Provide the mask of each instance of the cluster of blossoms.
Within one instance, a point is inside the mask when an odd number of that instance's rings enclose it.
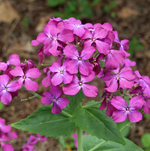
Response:
[[[38,142],[38,141],[43,142],[47,140],[48,138],[49,137],[42,136],[41,137],[38,133],[37,136],[30,135],[30,136],[26,144],[22,147],[22,151],[37,151],[39,150],[34,150],[35,146]]]
[[[43,32],[38,34],[37,39],[32,41],[32,46],[37,46],[41,44],[42,46],[38,52],[38,56],[41,64],[46,56],[53,56],[59,59],[57,61],[53,62],[51,66],[47,66],[44,70],[47,76],[42,81],[43,86],[46,87],[50,86],[49,92],[44,92],[41,99],[42,103],[48,105],[53,103],[52,112],[53,114],[57,114],[61,112],[63,108],[65,108],[69,102],[68,98],[67,98],[62,95],[76,95],[81,89],[86,97],[96,97],[98,93],[98,89],[96,86],[89,84],[96,76],[104,81],[105,85],[105,92],[103,95],[104,99],[99,109],[106,109],[106,114],[112,117],[115,122],[123,122],[128,117],[131,122],[137,122],[142,119],[142,115],[139,110],[143,108],[144,112],[150,114],[150,79],[146,76],[141,76],[138,71],[133,72],[131,67],[137,64],[128,58],[131,55],[127,52],[129,41],[125,39],[120,41],[118,37],[117,31],[114,31],[110,23],[106,23],[102,24],[98,23],[93,25],[92,23],[82,24],[81,21],[72,17],[68,19],[54,18],[49,20],[49,21],[45,26]],[[38,78],[41,74],[41,73],[31,60],[27,60],[25,63],[21,63],[18,54],[12,54],[6,64],[5,62],[0,62],[0,69],[3,73],[0,77],[0,100],[5,104],[9,104],[13,97],[18,95],[17,91],[24,85],[26,89],[34,92],[38,90],[38,83],[32,80]],[[129,95],[128,101],[124,99]]]
[[[6,105],[10,103],[12,99],[12,97],[14,97],[18,95],[18,89],[22,88],[23,84],[27,90],[34,91],[34,92],[38,90],[38,83],[32,80],[31,78],[35,79],[39,77],[41,74],[41,73],[37,67],[36,69],[36,67],[32,61],[30,60],[25,61],[25,63],[21,63],[20,60],[19,56],[16,54],[12,54],[7,62],[8,63],[0,62],[0,70],[1,70],[3,74],[1,75],[0,76],[0,100]]]
[[[131,55],[126,51],[130,48],[128,47],[129,41],[125,39],[120,41],[118,37],[117,31],[114,31],[110,23],[106,23],[102,24],[98,23],[93,25],[92,23],[82,24],[81,21],[72,17],[64,20],[60,18],[56,18],[50,19],[48,23],[45,26],[43,32],[38,34],[37,39],[32,41],[32,45],[35,46],[42,44],[42,46],[38,52],[38,56],[41,64],[46,56],[54,56],[59,58],[57,61],[52,63],[52,65],[45,68],[44,71],[47,75],[43,80],[42,83],[44,87],[51,86],[49,92],[45,92],[42,96],[42,103],[47,105],[53,103],[52,113],[56,114],[61,112],[63,108],[65,108],[69,102],[68,98],[61,97],[63,94],[68,95],[75,95],[82,89],[83,93],[88,97],[96,97],[98,93],[98,90],[96,86],[87,84],[92,81],[96,76],[101,79],[105,82],[105,92],[103,95],[104,99],[99,109],[105,109],[107,106],[106,114],[112,117],[115,122],[122,122],[128,117],[131,122],[137,122],[142,119],[142,115],[139,109],[143,108],[144,112],[150,114],[150,81],[149,77],[145,76],[141,76],[138,71],[133,72],[131,67],[136,65],[136,63],[128,58]],[[129,95],[129,105],[124,98]],[[120,92],[121,96],[117,96]]]
[[[11,130],[11,126],[9,125],[5,125],[5,119],[1,118],[0,119],[0,149],[2,146],[2,150],[5,151],[14,151],[14,147],[10,144],[11,139],[17,139],[18,137],[17,133],[16,132],[12,132]]]

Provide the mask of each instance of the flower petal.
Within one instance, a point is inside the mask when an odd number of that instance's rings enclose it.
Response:
[[[83,84],[82,89],[84,94],[89,97],[96,97],[98,93],[98,90],[96,86],[87,84]]]
[[[115,123],[116,121],[116,123],[125,121],[127,117],[127,113],[123,111],[114,111],[112,115],[112,118]]]
[[[54,96],[50,95],[52,94],[48,92],[44,92],[42,96],[41,101],[43,104],[48,105],[52,103],[54,99]]]
[[[140,112],[136,110],[131,112],[128,114],[128,115],[130,122],[134,122],[132,123],[139,122],[141,119],[142,121],[142,116],[141,112]]]
[[[12,97],[10,93],[6,91],[2,93],[1,97],[1,101],[6,105],[10,103],[12,99]]]
[[[30,78],[26,78],[28,79],[25,79],[25,87],[27,90],[34,91],[34,92],[38,90],[38,83],[34,81],[33,82]]]
[[[33,78],[34,79],[39,77],[39,75],[40,77],[42,73],[40,72],[38,68],[32,68],[28,70],[27,69],[26,75],[25,73],[26,77]]]

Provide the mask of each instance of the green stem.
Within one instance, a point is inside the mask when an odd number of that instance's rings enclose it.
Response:
[[[81,128],[78,127],[77,130],[77,140],[78,146],[77,151],[83,151],[82,140],[82,136],[83,134]]]
[[[106,143],[106,140],[103,140],[103,141],[99,143],[99,144],[95,146],[91,149],[88,151],[93,151],[100,147],[101,146],[105,143]],[[119,130],[120,132],[124,130],[125,128],[131,124],[131,122],[128,122],[126,125]]]
[[[125,128],[131,124],[131,122],[129,122],[119,130],[120,132],[124,130]]]
[[[82,108],[86,109],[87,108],[93,107],[94,106],[99,105],[103,102],[95,102],[94,104],[83,106]]]
[[[36,97],[40,98],[41,100],[42,96],[35,92],[31,91],[28,91]]]
[[[61,144],[59,142],[60,151],[63,151],[63,148]]]
[[[62,110],[62,112],[61,113],[66,116],[71,118],[74,117],[70,114]]]
[[[103,141],[97,145],[95,146],[91,149],[88,151],[93,151],[100,147],[102,145],[107,141],[105,140]]]

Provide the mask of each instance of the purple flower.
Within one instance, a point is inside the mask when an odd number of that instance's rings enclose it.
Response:
[[[108,33],[109,32],[105,29],[101,27],[97,27],[93,32],[91,32],[88,30],[87,29],[83,37],[81,38],[83,39],[87,39],[84,44],[87,45],[91,44],[89,45],[95,44],[97,49],[100,53],[105,54],[105,55],[109,53],[110,45],[106,42],[103,41],[104,37],[105,39]]]
[[[0,119],[0,129],[3,133],[7,133],[11,131],[11,126],[9,125],[6,126],[5,123],[5,119],[1,118]]]
[[[68,18],[70,19],[63,21],[68,24],[66,24],[66,29],[74,30],[73,31],[73,33],[80,37],[82,37],[85,32],[84,25],[83,26],[80,20],[76,20],[74,17],[70,17],[72,18]]]
[[[17,54],[13,54],[9,56],[9,60],[6,62],[8,63],[0,62],[0,70],[6,71],[9,66],[11,65],[20,66],[20,59],[18,55]]]
[[[0,75],[0,100],[5,104],[9,104],[11,102],[12,98],[12,94],[10,93],[15,92],[16,92],[19,87],[19,86],[18,82],[14,81],[13,81],[9,83],[8,84],[9,80],[9,77],[8,76],[4,74],[5,75]]]
[[[62,66],[61,67],[61,63],[57,62],[54,62],[50,68],[50,71],[54,73],[55,73],[52,78],[51,81],[54,86],[56,86],[62,83],[63,82],[65,84],[67,84],[71,82],[73,78],[73,75],[72,75],[66,71],[66,66],[68,61],[64,61]]]
[[[88,61],[87,60],[91,57],[95,50],[93,46],[85,47],[81,52],[81,56],[75,46],[71,44],[70,44],[65,47],[64,52],[66,56],[66,58],[72,59],[71,60],[67,62],[67,68],[66,66],[67,71],[71,74],[75,74],[78,73],[78,68],[81,73],[81,74],[86,75],[86,76],[90,74],[93,68],[93,65]]]
[[[49,92],[44,92],[42,96],[42,100],[41,98],[42,103],[48,105],[52,103],[53,103],[52,112],[54,114],[56,114],[61,113],[62,109],[66,107],[69,102],[69,101],[68,99],[64,97],[60,97],[63,93],[62,94],[62,89],[58,86],[53,86],[51,87]]]
[[[107,56],[105,62],[105,67],[110,70],[113,70],[118,68],[119,66],[119,64],[123,64],[125,60],[125,56],[123,52],[122,51],[114,50],[110,50],[110,51]]]
[[[36,46],[40,44],[44,44],[44,48],[43,49],[45,50],[43,50],[46,55],[48,51],[50,53],[53,54],[51,55],[57,56],[62,52],[57,50],[58,47],[62,47],[61,43],[60,42],[66,43],[67,42],[72,42],[74,39],[72,31],[68,29],[64,29],[64,24],[63,22],[59,22],[56,26],[54,23],[50,23],[45,26],[44,28],[44,32],[39,34],[37,37],[37,40],[33,40],[32,43],[33,46]]]
[[[48,138],[49,137],[41,136],[38,134],[37,135],[37,139],[41,141],[42,142],[47,140]]]
[[[134,81],[133,81],[135,78],[135,76],[131,68],[129,67],[125,67],[121,69],[120,72],[116,73],[117,74],[113,74],[110,72],[106,72],[105,76],[101,78],[105,81],[106,85],[105,91],[106,89],[109,92],[117,92],[115,91],[119,88],[117,87],[124,89],[128,88],[132,88],[134,84]]]
[[[25,86],[27,90],[29,90],[34,91],[34,92],[38,90],[38,83],[34,81],[33,82],[30,78],[36,79],[37,78],[41,75],[41,73],[38,68],[33,68],[29,69],[24,72],[21,67],[15,67],[14,69],[10,71],[11,74],[16,77],[21,77],[17,80],[19,84],[19,88],[21,88],[24,82],[25,84]]]
[[[10,144],[6,143],[8,144],[3,144],[3,148],[2,146],[3,151],[14,151],[14,147]]]
[[[84,83],[89,82],[93,80],[95,76],[95,74],[93,71],[89,76],[85,76],[81,75],[81,79],[80,81],[76,75],[75,74],[73,80],[70,84],[65,86],[64,88],[63,86],[63,90],[64,94],[70,95],[74,95],[78,93],[82,87],[82,89],[84,94],[89,97],[96,97],[98,93],[98,91],[97,87],[93,85],[86,84]]]
[[[142,116],[141,112],[138,111],[138,109],[141,109],[144,103],[143,97],[141,95],[133,97],[130,101],[128,106],[127,103],[122,97],[118,96],[112,98],[111,103],[117,110],[113,112],[112,117],[115,123],[116,122],[121,122],[125,121],[127,117],[129,118],[130,122],[140,122],[138,121],[142,120]]]
[[[143,93],[149,98],[150,98],[150,78],[147,76],[141,76],[139,72],[140,71],[135,71],[136,76],[137,78],[136,82],[138,82],[142,88]]]
[[[42,81],[42,85],[45,87],[47,87],[51,85],[51,79],[50,70],[49,72],[48,70],[47,75]],[[49,67],[48,68],[49,70]]]

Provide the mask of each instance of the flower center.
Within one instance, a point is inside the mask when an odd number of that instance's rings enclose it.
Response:
[[[119,80],[119,74],[117,74],[117,78],[115,79]]]
[[[60,74],[63,74],[63,71],[60,71]]]
[[[23,76],[23,79],[26,79],[26,76]]]
[[[80,57],[78,57],[78,60],[82,60],[82,58]]]
[[[126,111],[129,111],[129,107],[126,107]]]
[[[82,84],[82,82],[79,82],[80,87]]]

